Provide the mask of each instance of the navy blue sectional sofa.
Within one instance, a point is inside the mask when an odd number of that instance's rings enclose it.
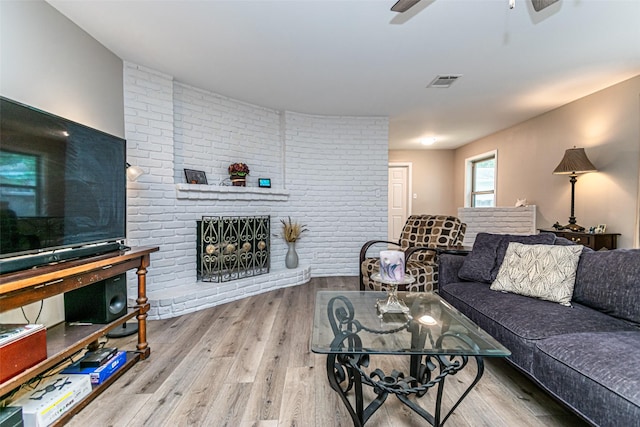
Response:
[[[577,268],[571,307],[535,298],[491,290],[490,286],[498,271],[509,241],[536,244],[572,244],[565,239],[557,238],[551,232],[534,236],[480,235],[468,257],[443,253],[439,259],[439,292],[442,297],[492,335],[512,352],[508,360],[551,394],[588,422],[600,426],[640,426],[640,249],[622,249],[596,252],[587,248],[583,249]]]

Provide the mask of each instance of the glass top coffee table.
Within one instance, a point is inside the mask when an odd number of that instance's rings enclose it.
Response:
[[[388,395],[393,395],[434,426],[441,426],[480,379],[484,370],[483,357],[505,357],[511,355],[508,350],[470,320],[434,293],[416,293],[398,292],[397,296],[409,307],[409,313],[379,313],[376,303],[387,295],[383,292],[361,291],[318,291],[316,298],[315,311],[311,343],[311,350],[316,353],[327,354],[327,372],[330,385],[340,396],[347,408],[355,426],[362,426],[383,403]],[[472,357],[477,363],[477,375],[446,415],[441,413],[441,403],[446,377],[464,369]],[[409,375],[395,369],[389,374],[370,366],[371,356],[377,354],[409,357]],[[411,399],[412,394],[420,398],[432,389],[436,392],[435,407],[431,413]],[[363,386],[371,386],[377,397],[364,408]],[[349,399],[353,391],[354,406]]]

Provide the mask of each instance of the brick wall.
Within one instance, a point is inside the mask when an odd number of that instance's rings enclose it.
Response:
[[[386,239],[387,227],[388,133],[386,119],[374,118],[332,117],[315,116],[286,112],[284,116],[286,153],[285,157],[286,173],[286,188],[291,191],[291,207],[309,226],[310,232],[305,237],[305,243],[300,248],[300,254],[312,261],[312,276],[357,275],[359,250],[365,241],[375,238]]]
[[[167,317],[221,303],[277,287],[301,283],[311,276],[358,275],[358,250],[366,240],[386,237],[388,129],[388,118],[320,116],[278,111],[238,101],[174,81],[172,77],[131,63],[125,63],[125,127],[128,162],[139,166],[147,173],[136,181],[128,183],[128,245],[160,246],[160,252],[153,254],[148,277],[148,291],[152,306],[151,317]],[[202,215],[271,215],[272,234],[280,232],[280,219],[288,217],[308,225],[308,230],[297,245],[301,268],[289,271],[284,268],[286,245],[279,237],[272,236],[271,266],[273,278],[231,282],[227,285],[198,282],[196,278],[196,222]],[[228,177],[226,169],[231,162],[246,162],[252,168],[246,188],[219,187]],[[210,186],[206,187],[185,184],[183,168],[205,170]],[[271,177],[273,190],[257,189],[258,177]],[[135,283],[131,274],[130,285]]]
[[[537,234],[536,225],[536,205],[520,207],[471,208],[458,208],[458,216],[463,222],[467,224],[467,228],[463,244],[467,246],[472,246],[478,233],[483,232],[502,234],[519,234],[524,235],[533,234]]]

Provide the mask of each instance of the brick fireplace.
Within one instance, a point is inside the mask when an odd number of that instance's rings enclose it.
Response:
[[[307,283],[313,270],[314,277],[358,275],[357,254],[363,241],[386,235],[386,186],[388,174],[388,118],[381,117],[319,116],[271,109],[228,98],[178,81],[171,76],[136,64],[124,63],[125,127],[128,161],[141,167],[146,173],[137,181],[127,183],[127,244],[131,246],[157,245],[162,249],[153,255],[148,277],[149,319],[169,318],[277,289]],[[308,225],[310,230],[296,247],[301,262],[296,270],[285,267],[287,245],[283,239],[270,236],[269,273],[216,283],[206,283],[198,278],[197,241],[197,221],[207,215],[230,216],[270,215],[272,232],[279,233],[280,219],[289,217]],[[229,164],[241,161],[251,165],[251,174],[246,188],[220,185],[226,178]],[[185,183],[184,168],[206,171],[209,185]],[[272,188],[258,188],[258,177],[272,178]],[[130,275],[128,283],[131,296],[135,294],[136,278]],[[367,180],[345,179],[345,174],[356,177],[366,173]]]

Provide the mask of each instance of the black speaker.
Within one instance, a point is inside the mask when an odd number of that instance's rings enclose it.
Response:
[[[126,274],[123,274],[68,292],[64,294],[65,318],[67,322],[81,322],[105,324],[115,320],[127,313],[127,291]]]

